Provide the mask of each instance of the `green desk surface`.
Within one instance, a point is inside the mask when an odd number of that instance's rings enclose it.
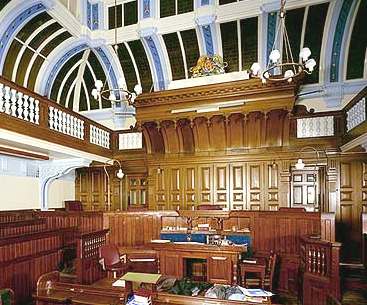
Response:
[[[161,274],[140,273],[135,272],[128,272],[122,276],[121,279],[127,281],[145,283],[152,284],[156,284],[161,276]]]

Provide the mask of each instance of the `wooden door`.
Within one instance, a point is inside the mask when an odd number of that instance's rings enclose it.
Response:
[[[232,267],[232,261],[230,257],[225,255],[219,255],[217,256],[210,256],[207,263],[208,263],[208,281],[212,283],[225,284],[231,284],[232,280],[232,276],[233,272]]]
[[[292,207],[304,208],[309,211],[313,211],[318,209],[318,171],[313,168],[306,168],[302,170],[292,170],[291,191],[291,203]]]

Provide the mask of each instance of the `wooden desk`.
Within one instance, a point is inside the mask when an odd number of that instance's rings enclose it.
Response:
[[[36,305],[112,305],[123,304],[125,297],[125,289],[120,287],[112,287],[113,279],[106,278],[97,282],[92,285],[85,285],[62,283],[60,281],[58,272],[52,272],[47,274],[42,275],[39,280],[37,286],[37,292],[33,295]],[[247,305],[272,304],[270,299],[262,303],[256,303],[245,301],[232,301],[206,298],[204,297],[194,297],[170,294],[163,292],[158,292],[153,301],[153,305],[195,305],[199,304],[218,305]],[[51,286],[48,290],[46,286]]]
[[[240,254],[247,251],[247,246],[218,246],[195,243],[171,243],[162,244],[156,243],[151,243],[150,247],[158,252],[160,273],[166,275],[173,276],[177,278],[181,278],[185,277],[186,259],[195,258],[206,260],[207,268],[207,281],[212,283],[225,284],[237,284],[238,263]]]
[[[157,290],[156,285],[161,276],[161,274],[140,273],[134,272],[128,272],[122,276],[121,279],[125,281],[125,305],[127,302],[127,300],[130,294],[133,293],[133,282],[149,284],[151,284],[151,290],[150,290],[152,294],[156,294]]]

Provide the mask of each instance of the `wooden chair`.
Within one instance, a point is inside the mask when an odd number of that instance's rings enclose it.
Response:
[[[107,271],[109,276],[112,272],[113,278],[117,278],[117,276],[121,276],[123,274],[127,271],[127,268],[125,256],[121,256],[118,249],[116,245],[112,244],[108,244],[101,246],[99,249],[99,261],[103,268],[103,270]]]
[[[260,278],[246,278],[246,274],[242,274],[244,264],[241,264],[241,275],[243,278],[243,282],[246,287],[251,286],[259,286],[265,289],[267,289],[271,291],[273,290],[273,282],[274,276],[277,257],[277,256],[272,250],[265,266],[264,265],[263,261],[260,260],[258,264],[253,264],[253,270],[255,270],[256,271],[251,271],[251,267],[247,269],[247,272],[253,272],[260,274]],[[245,272],[246,270],[246,265],[245,267]],[[258,266],[257,268],[254,266]],[[264,271],[261,270],[264,269]]]

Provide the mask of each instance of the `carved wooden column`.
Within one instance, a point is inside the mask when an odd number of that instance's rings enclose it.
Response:
[[[148,206],[149,210],[157,209],[156,208],[156,200],[155,196],[156,192],[156,184],[157,174],[157,170],[155,167],[149,166],[148,167],[148,174],[147,178],[148,188]]]
[[[329,159],[327,163],[326,178],[326,194],[328,194],[325,199],[325,211],[323,212],[334,212],[334,214],[337,210],[337,194],[338,188],[337,190],[338,180],[338,174],[337,165],[338,161],[334,159]]]
[[[291,174],[290,169],[291,161],[285,160],[283,160],[281,166],[280,171],[279,192],[279,207],[289,207],[290,205],[290,188]]]

